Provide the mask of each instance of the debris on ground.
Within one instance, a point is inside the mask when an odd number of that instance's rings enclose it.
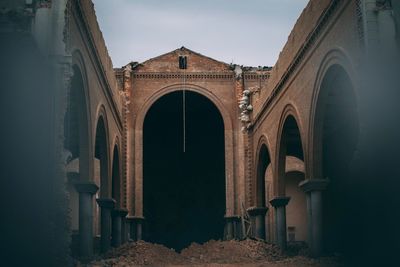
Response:
[[[242,241],[230,240],[232,241],[217,241],[211,240],[201,245],[193,242],[189,247],[181,251],[181,256],[190,262],[195,263],[231,263],[263,261],[275,261],[283,258],[280,248],[275,245],[260,241],[247,239]]]
[[[299,266],[334,267],[339,266],[337,258],[310,259],[302,253],[296,255],[292,252],[290,255],[282,253],[278,246],[259,240],[246,239],[242,241],[235,240],[227,241],[219,241],[211,240],[203,244],[192,243],[189,247],[184,249],[179,253],[174,250],[158,244],[148,243],[144,241],[140,241],[133,243],[128,243],[116,249],[111,250],[100,258],[87,265],[89,267],[116,267],[139,266],[242,266],[256,267],[261,266],[272,266],[276,267],[287,266]]]
[[[178,264],[182,262],[179,254],[172,249],[166,247],[162,245],[150,243],[143,241],[137,241],[139,242],[125,244],[118,248],[110,250],[109,252],[104,255],[102,259],[93,262],[88,266],[93,267],[119,266],[117,267],[128,266],[146,265],[155,266],[160,266],[160,262],[161,264],[168,263]]]

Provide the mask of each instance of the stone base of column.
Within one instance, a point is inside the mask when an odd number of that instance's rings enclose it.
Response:
[[[310,179],[302,181],[298,186],[303,189],[307,196],[307,211],[308,233],[308,244],[310,251],[310,255],[313,257],[317,257],[321,256],[323,250],[322,246],[322,191],[324,191],[328,185],[329,181],[328,179]]]
[[[275,208],[275,223],[276,241],[279,246],[282,250],[286,250],[287,244],[286,214],[286,210],[285,208],[288,203],[290,199],[290,197],[280,196],[278,197],[274,197],[274,198],[270,200],[270,204]]]
[[[121,245],[122,241],[121,239],[122,235],[122,225],[121,210],[117,209],[116,209],[112,211],[112,232],[111,243],[113,247],[118,247]]]
[[[265,207],[251,207],[247,209],[247,211],[251,220],[252,231],[251,236],[257,238],[265,240],[266,236],[265,231],[265,216],[269,208]]]
[[[129,232],[127,228],[128,228],[127,219],[126,217],[128,213],[128,210],[124,209],[121,209],[121,240],[122,244],[126,243],[128,240],[128,238]]]
[[[143,226],[145,218],[141,216],[128,216],[127,219],[129,226],[130,229],[129,234],[129,238],[131,241],[135,241],[135,242],[143,239],[142,230],[143,232]]]
[[[107,252],[110,248],[111,242],[111,214],[113,209],[114,209],[116,201],[114,199],[110,198],[100,198],[96,200],[99,206],[100,206],[101,228],[101,252],[103,253]]]
[[[224,240],[240,239],[241,237],[241,233],[240,216],[234,215],[232,216],[225,216],[225,223],[224,236]]]

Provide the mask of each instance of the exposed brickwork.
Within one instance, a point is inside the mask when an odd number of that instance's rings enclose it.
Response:
[[[69,105],[73,73],[73,69],[82,75],[82,106],[79,110],[86,115],[83,125],[82,150],[75,162],[80,162],[78,180],[88,182],[97,189],[93,182],[98,183],[102,192],[109,198],[114,142],[120,144],[121,198],[117,200],[123,208],[128,208],[130,216],[134,216],[142,222],[143,208],[143,161],[142,134],[144,118],[148,110],[156,100],[166,94],[184,88],[202,94],[215,104],[223,117],[225,129],[226,195],[226,217],[240,215],[242,201],[246,207],[255,206],[259,191],[255,182],[257,145],[261,139],[268,148],[270,164],[267,169],[266,186],[267,196],[265,202],[268,207],[270,198],[286,195],[284,180],[287,171],[283,163],[287,158],[285,149],[281,149],[286,119],[290,116],[294,118],[298,131],[302,152],[301,168],[296,171],[304,174],[305,179],[322,179],[322,158],[318,140],[317,121],[322,84],[330,69],[339,66],[347,76],[359,104],[362,95],[369,89],[368,82],[361,83],[366,53],[385,50],[384,39],[399,48],[399,1],[351,0],[311,0],[297,21],[273,68],[253,68],[227,64],[200,54],[185,48],[181,48],[139,64],[131,63],[120,69],[114,69],[95,15],[92,0],[34,1],[32,5],[27,0],[8,1],[8,9],[0,4],[1,14],[0,32],[15,31],[36,41],[34,53],[49,53],[42,55],[53,68],[52,90],[43,95],[43,105],[48,105],[51,137],[48,154],[52,156],[50,175],[51,179],[44,191],[51,189],[50,198],[57,208],[51,206],[46,223],[49,236],[44,241],[53,245],[49,252],[56,255],[54,260],[60,267],[69,260],[67,253],[71,243],[72,217],[79,213],[71,198],[79,194],[73,190],[69,196],[66,186],[66,164],[68,153],[64,147],[64,122]],[[96,151],[96,127],[100,116],[104,116],[105,127],[103,135],[107,160],[99,167]],[[238,104],[243,97],[246,101],[246,107],[252,106],[245,115],[249,115],[244,128],[238,118],[242,114]],[[178,56],[187,56],[188,69],[183,71],[178,66]],[[273,236],[274,211],[270,210],[269,233]],[[97,205],[92,211],[95,225],[99,220]],[[107,170],[101,184],[97,174],[101,170]],[[52,21],[52,25],[38,26],[41,21]],[[385,91],[385,86],[377,83],[380,90]],[[44,12],[36,13],[37,9],[49,9]],[[360,118],[361,126],[366,122]],[[93,235],[99,229],[97,224]],[[393,29],[385,33],[386,28]]]
[[[224,63],[207,57],[187,49],[181,48],[168,53],[148,60],[139,65],[135,70],[135,73],[147,72],[156,73],[179,73],[183,72],[179,68],[178,62],[177,58],[181,55],[187,56],[188,65],[187,72],[211,72],[217,74],[221,74],[224,72],[231,72],[229,64]]]
[[[129,182],[134,184],[134,194],[127,194],[133,199],[128,202],[135,203],[135,209],[130,209],[131,215],[142,216],[142,159],[141,130],[144,116],[151,104],[165,93],[182,88],[184,80],[188,90],[193,90],[208,97],[218,107],[225,122],[226,162],[226,204],[227,202],[226,213],[230,216],[239,212],[240,203],[236,193],[236,185],[241,184],[240,179],[249,180],[251,175],[251,159],[245,159],[241,164],[235,164],[234,159],[241,160],[242,156],[251,157],[251,144],[246,151],[238,144],[239,140],[235,136],[243,134],[240,129],[242,126],[238,120],[239,113],[238,102],[245,88],[255,91],[257,86],[264,86],[269,76],[269,69],[244,68],[239,76],[235,71],[236,66],[230,65],[204,56],[185,48],[181,48],[171,52],[135,65],[131,77],[131,85],[125,83],[125,88],[128,88],[130,97],[129,120],[131,134],[128,143],[128,159],[132,159],[128,166]],[[187,57],[188,67],[185,71],[179,69],[178,58],[181,54]],[[246,178],[239,176],[243,167]],[[252,141],[247,137],[247,142]]]
[[[110,57],[101,31],[99,26],[95,12],[94,6],[91,0],[85,0],[83,1],[79,1],[79,6],[80,6],[85,20],[87,24],[87,28],[91,39],[91,41],[95,48],[96,58],[100,61],[102,70],[106,78],[106,82],[109,87],[109,91],[112,95],[113,100],[118,108],[119,112],[122,112],[123,104],[119,93],[118,86],[114,73],[112,61]]]

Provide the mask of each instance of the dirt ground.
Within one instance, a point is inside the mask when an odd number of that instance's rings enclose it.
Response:
[[[104,267],[151,266],[193,266],[198,267],[202,266],[231,267],[235,266],[256,267],[266,266],[277,267],[333,267],[342,266],[339,262],[338,258],[328,257],[317,259],[312,259],[305,256],[305,251],[300,247],[291,247],[287,253],[283,254],[277,246],[260,241],[254,240],[234,241],[216,241],[212,240],[202,245],[194,243],[179,253],[162,245],[148,243],[143,241],[125,244],[119,248],[112,250],[101,258],[97,259],[89,264],[79,266],[96,267]]]

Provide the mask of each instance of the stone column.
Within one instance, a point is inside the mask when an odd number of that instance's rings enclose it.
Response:
[[[119,247],[121,244],[121,236],[122,228],[121,221],[120,210],[117,209],[112,211],[112,234],[111,243],[113,247]]]
[[[225,216],[225,222],[226,220],[225,227],[225,234],[224,238],[225,240],[240,239],[241,237],[241,217],[237,215],[232,215],[234,216]]]
[[[112,211],[112,239],[111,239],[113,248],[114,247],[118,247],[123,243],[123,239],[125,240],[123,237],[126,232],[126,229],[124,230],[126,227],[125,222],[125,218],[127,214],[127,211],[123,209],[117,209]]]
[[[225,216],[225,233],[224,240],[231,240],[235,238],[234,225],[234,216]]]
[[[275,209],[275,223],[276,237],[276,241],[279,246],[282,250],[285,250],[287,246],[287,241],[286,212],[286,208],[285,208],[288,203],[290,199],[290,197],[281,196],[279,197],[274,197],[271,201],[270,199],[270,203]]]
[[[114,199],[110,198],[98,198],[97,202],[100,208],[101,226],[101,252],[106,252],[109,250],[111,241],[111,213],[115,206],[116,201]]]
[[[82,261],[87,261],[92,257],[93,253],[93,195],[98,191],[98,187],[95,183],[87,181],[88,182],[79,182],[75,184],[75,188],[79,194],[79,255]]]
[[[242,234],[241,217],[238,215],[234,216],[232,216],[233,227],[234,237],[236,239],[241,239],[243,234]]]
[[[127,242],[128,240],[128,233],[127,224],[127,220],[126,215],[127,217],[128,211],[126,209],[122,209],[120,210],[121,220],[121,243],[123,244]]]
[[[299,185],[307,195],[307,211],[308,233],[308,241],[311,254],[313,257],[317,257],[321,255],[323,247],[322,242],[322,193],[326,188],[329,182],[327,179],[310,179],[308,180],[302,181]]]
[[[142,233],[142,229],[145,218],[140,216],[128,216],[127,219],[129,223],[130,231],[130,239],[134,241],[138,241],[143,239]]]
[[[251,207],[247,209],[247,211],[251,218],[252,228],[252,233],[255,238],[257,238],[265,240],[266,235],[265,226],[265,216],[269,208],[265,207]]]

